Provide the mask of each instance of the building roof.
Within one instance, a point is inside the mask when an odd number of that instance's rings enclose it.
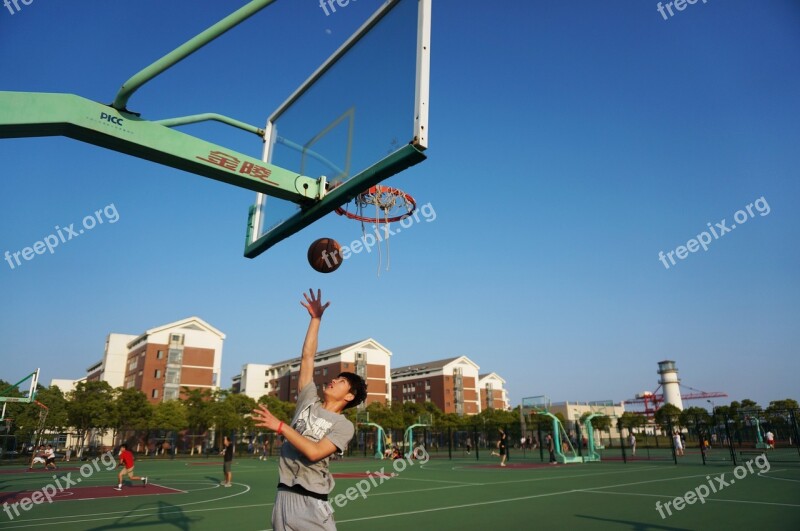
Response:
[[[445,366],[455,361],[462,359],[478,368],[477,364],[465,356],[454,357],[438,360],[400,367],[391,370],[391,377],[399,377],[409,375],[416,373],[427,372],[441,369]]]
[[[506,383],[505,379],[504,379],[494,372],[489,373],[480,374],[479,376],[479,380],[482,380],[488,377],[493,377],[499,380],[504,384]]]
[[[320,351],[315,354],[315,359],[337,354],[369,342],[374,344],[379,348],[391,355],[391,352],[378,342],[372,338],[366,338],[355,342],[330,348]],[[272,367],[295,364],[300,362],[302,356],[298,356],[293,358],[288,359],[266,365]]]
[[[148,330],[130,341],[126,346],[130,348],[135,344],[153,334],[166,330],[174,328],[191,328],[210,332],[216,335],[223,340],[226,338],[225,334],[197,316],[192,316],[170,323],[164,324]]]

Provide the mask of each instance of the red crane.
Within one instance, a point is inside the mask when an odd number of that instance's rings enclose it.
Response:
[[[655,412],[660,406],[664,400],[663,394],[660,394],[661,385],[659,385],[653,393],[646,392],[636,396],[634,399],[625,400],[623,404],[644,404],[644,414],[651,418]],[[681,394],[682,401],[727,397],[728,395],[722,392],[705,392],[682,384],[679,386],[693,392]]]

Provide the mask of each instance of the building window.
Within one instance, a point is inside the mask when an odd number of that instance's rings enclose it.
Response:
[[[321,371],[320,370],[319,368],[318,368],[314,370],[314,375],[319,375]]]
[[[170,348],[169,350],[167,364],[182,364],[182,356],[183,350],[175,348]]]
[[[265,382],[264,384],[264,388],[268,389],[270,386],[269,382]]]
[[[151,394],[152,398],[157,398],[159,397],[159,393],[158,389],[153,389]]]
[[[324,368],[323,369],[323,375],[327,375],[328,373],[328,368],[326,367]]]
[[[165,389],[164,394],[164,400],[173,400],[178,399],[179,394],[177,389]]]
[[[165,383],[170,384],[180,384],[180,379],[181,373],[180,369],[168,368],[165,374]]]
[[[161,370],[156,368],[154,377],[157,379],[161,377]]]
[[[177,334],[171,334],[170,339],[170,344],[173,345],[182,345],[183,343],[183,335]]]
[[[164,355],[164,354],[163,350],[158,350],[157,353],[157,359],[163,359]]]
[[[129,361],[128,367],[128,371],[132,371],[136,369],[138,365],[138,359],[139,358],[135,357]]]

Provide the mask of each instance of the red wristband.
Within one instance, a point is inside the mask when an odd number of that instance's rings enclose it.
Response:
[[[280,422],[279,426],[277,430],[277,434],[280,435],[282,434],[283,422]]]

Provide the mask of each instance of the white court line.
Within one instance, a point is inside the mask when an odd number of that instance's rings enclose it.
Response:
[[[265,504],[254,504],[232,507],[200,509],[195,509],[184,511],[176,506],[177,510],[173,511],[158,510],[151,514],[128,514],[120,516],[97,518],[93,518],[82,520],[73,520],[69,522],[62,522],[65,524],[69,524],[85,522],[91,522],[103,520],[109,520],[127,518],[144,518],[154,516],[161,516],[175,513],[178,514],[224,510],[231,510],[244,509],[258,507],[269,507],[275,503],[267,503]],[[10,526],[6,526],[2,529],[11,529],[31,527],[46,525],[54,525],[51,523],[41,523],[37,524]],[[114,514],[112,513],[98,513],[101,514]],[[146,509],[135,510],[141,511]]]
[[[249,485],[234,482],[233,484],[245,487],[245,491],[217,498],[195,502],[190,502],[183,504],[175,504],[176,511],[166,511],[150,508],[135,509],[126,511],[116,511],[100,513],[91,513],[79,515],[69,516],[50,517],[24,520],[24,525],[10,526],[3,527],[6,529],[32,527],[47,525],[53,525],[52,520],[59,520],[66,524],[98,520],[105,520],[117,518],[143,517],[163,514],[184,512],[181,507],[215,502],[245,494],[251,490]],[[101,518],[94,518],[82,520],[75,520],[79,518],[100,516],[104,515],[125,515],[123,516],[112,516]],[[222,508],[193,510],[187,512],[227,509],[231,509],[227,507]],[[143,512],[145,511],[156,511],[149,514]],[[142,514],[130,514],[132,513],[144,513]],[[258,504],[257,506],[261,506],[264,504]]]
[[[247,491],[229,496],[211,500],[175,505],[176,511],[160,511],[149,508],[138,509],[131,511],[121,511],[61,517],[52,517],[33,520],[26,520],[24,524],[4,527],[6,529],[13,529],[49,525],[53,524],[52,520],[61,520],[66,524],[125,518],[140,518],[162,514],[204,512],[257,507],[269,507],[275,503],[257,504],[234,507],[225,507],[189,510],[184,512],[181,507],[202,503],[204,504],[236,496],[247,492],[251,489],[246,485]],[[440,511],[466,507],[502,503],[572,493],[578,489],[570,489],[565,491],[492,501],[415,511],[338,521],[340,523],[408,515],[427,512]],[[595,476],[644,471],[652,469],[661,469],[660,465],[612,472],[593,473],[559,477],[535,478],[528,481],[538,481],[556,479]],[[400,494],[406,492],[417,492],[469,487],[474,485],[454,485],[450,486],[399,492],[376,493],[371,496]],[[519,480],[515,481],[492,482],[478,485],[478,486],[517,483],[527,480]],[[123,516],[105,516],[101,518],[93,518],[97,516],[117,514]],[[616,486],[624,486],[628,484],[607,486],[602,488],[612,488]],[[144,511],[155,511],[149,514]],[[85,518],[78,521],[77,518]],[[138,514],[129,514],[133,512]]]
[[[400,479],[408,481],[420,481],[427,482],[446,483],[459,485],[472,486],[481,486],[485,484],[480,483],[472,483],[457,481],[435,480],[431,479],[411,478],[398,476],[390,479]]]
[[[595,494],[618,495],[655,497],[668,499],[672,499],[685,496],[685,492],[677,495],[634,493],[599,491],[594,491],[590,489],[586,489],[577,491],[575,492],[583,492]],[[718,499],[710,496],[703,499],[707,502],[711,501],[718,502],[737,503],[748,504],[765,505],[791,507],[800,507],[800,504],[792,504],[773,502],[764,502],[748,500]]]

